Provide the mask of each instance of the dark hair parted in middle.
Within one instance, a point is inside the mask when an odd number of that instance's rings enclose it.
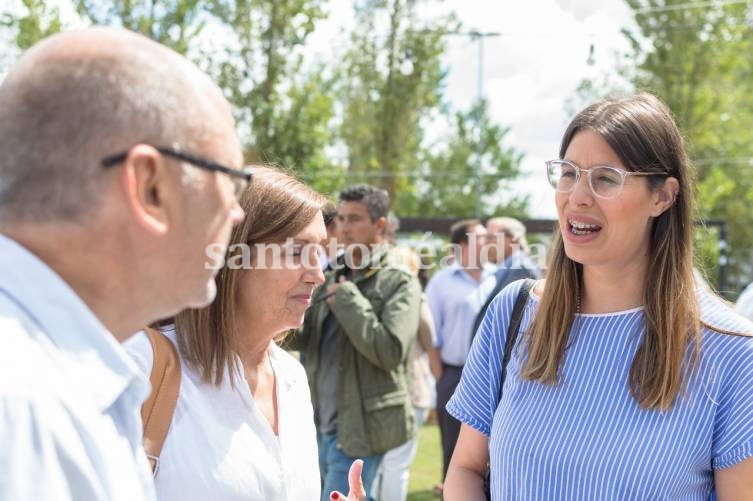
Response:
[[[179,349],[187,361],[201,374],[202,380],[211,384],[220,385],[225,369],[232,375],[238,369],[235,356],[238,350],[238,336],[235,323],[238,293],[237,288],[238,278],[243,269],[232,269],[227,266],[228,260],[242,251],[236,244],[258,244],[283,243],[303,230],[320,214],[326,199],[293,177],[275,168],[254,167],[252,183],[238,201],[245,212],[245,219],[234,228],[224,266],[216,276],[217,296],[214,302],[205,308],[185,310],[176,316],[175,323]]]
[[[654,95],[643,93],[633,96],[597,102],[583,110],[572,120],[563,137],[560,149],[560,159],[564,157],[573,138],[581,131],[590,130],[602,137],[619,157],[629,171],[656,172],[656,176],[647,176],[649,189],[658,189],[669,176],[678,179],[679,190],[673,204],[653,221],[650,236],[649,250],[650,256],[643,297],[645,307],[646,331],[631,365],[628,382],[631,393],[642,408],[669,409],[673,404],[697,359],[700,346],[700,319],[693,275],[692,220],[693,200],[691,167],[685,152],[682,136],[668,108]],[[535,318],[528,332],[529,350],[522,374],[528,379],[550,384],[557,382],[583,281],[583,265],[570,259],[566,254],[561,233],[558,226],[553,240],[546,286]],[[686,360],[689,346],[693,348],[690,360]]]

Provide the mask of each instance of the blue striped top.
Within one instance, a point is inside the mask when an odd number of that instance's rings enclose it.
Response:
[[[520,281],[507,286],[492,303],[477,334],[460,383],[446,409],[459,420],[491,437],[489,442],[492,471],[492,498],[523,500],[706,500],[713,489],[713,469],[729,467],[753,455],[753,338],[723,334],[703,328],[700,366],[690,379],[686,391],[670,411],[642,410],[631,396],[627,384],[630,366],[644,329],[643,307],[611,314],[584,314],[576,315],[558,385],[552,387],[520,378],[521,354],[517,343],[509,363],[500,406],[496,405],[504,344],[511,310],[521,285]],[[702,319],[713,326],[741,332],[753,333],[753,325],[732,311],[712,294],[698,291]],[[521,333],[528,326],[539,299],[531,294],[521,322]]]

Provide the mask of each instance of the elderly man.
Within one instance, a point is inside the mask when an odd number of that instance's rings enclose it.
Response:
[[[526,252],[527,245],[525,225],[518,220],[510,217],[496,217],[487,221],[487,228],[490,234],[494,235],[496,245],[490,247],[490,259],[498,265],[495,274],[496,284],[482,307],[477,314],[473,327],[473,334],[477,331],[490,304],[502,289],[511,283],[525,278],[538,279],[542,277],[541,271]]]
[[[239,170],[243,155],[229,107],[220,90],[194,66],[177,54],[141,36],[121,30],[97,28],[57,35],[41,42],[24,54],[0,86],[0,311],[0,500],[138,500],[154,498],[150,474],[141,446],[140,406],[150,388],[118,343],[144,325],[190,306],[204,306],[213,300],[215,265],[207,258],[208,247],[223,255],[232,227],[244,217],[236,198],[250,180],[250,172]]]

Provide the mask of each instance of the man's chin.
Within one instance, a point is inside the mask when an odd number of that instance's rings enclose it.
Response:
[[[216,298],[217,292],[216,284],[213,276],[206,284],[202,294],[198,295],[192,299],[188,305],[186,305],[187,308],[198,309],[203,308],[211,304]]]

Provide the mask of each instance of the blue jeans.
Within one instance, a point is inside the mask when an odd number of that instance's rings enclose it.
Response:
[[[319,459],[320,473],[323,480],[323,486],[321,496],[321,501],[329,501],[329,494],[336,489],[345,495],[349,493],[348,472],[353,461],[361,458],[364,462],[362,476],[364,487],[367,493],[371,492],[371,487],[384,454],[378,454],[360,458],[347,456],[341,450],[336,447],[336,433],[323,434],[317,433],[319,452]]]

